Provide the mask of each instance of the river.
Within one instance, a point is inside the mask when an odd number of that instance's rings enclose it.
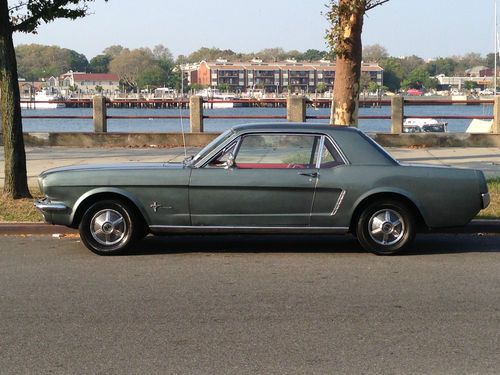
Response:
[[[180,132],[183,125],[185,130],[189,130],[189,119],[185,118],[182,122],[178,119],[108,119],[108,132]],[[450,115],[457,116],[491,116],[493,112],[492,105],[427,105],[405,105],[405,115],[412,116],[430,117],[438,119],[442,116]],[[23,128],[25,132],[93,132],[92,119],[23,119]],[[204,110],[204,115],[219,116],[286,116],[286,108],[235,108],[233,109],[222,109]],[[154,116],[177,115],[189,116],[189,110],[167,109],[108,109],[108,116]],[[92,116],[92,109],[86,108],[62,108],[49,110],[23,110],[23,116]],[[280,122],[286,120],[222,119],[206,119],[204,126],[206,132],[219,132],[237,124],[261,122]],[[360,120],[359,129],[368,132],[390,132],[390,120]],[[390,106],[385,106],[378,108],[360,108],[360,115],[369,116],[390,116]],[[458,120],[449,120],[448,131],[453,132],[464,132],[470,123],[470,119],[460,119]],[[308,108],[307,115],[314,116],[328,116],[331,110],[327,108],[318,109]],[[308,120],[317,123],[327,123],[329,120]]]

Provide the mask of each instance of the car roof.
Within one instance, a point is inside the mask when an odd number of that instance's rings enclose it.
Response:
[[[318,132],[345,132],[343,131],[352,132],[359,132],[361,131],[353,127],[343,126],[336,126],[321,124],[314,123],[292,122],[281,122],[277,123],[254,123],[237,125],[231,128],[238,133],[242,132],[260,130],[287,131],[294,132],[292,131],[305,132],[309,131]]]

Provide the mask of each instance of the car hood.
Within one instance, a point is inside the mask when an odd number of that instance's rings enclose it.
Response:
[[[39,177],[45,177],[51,174],[62,172],[69,172],[88,171],[92,170],[99,171],[111,171],[124,170],[129,171],[151,169],[181,169],[185,167],[183,163],[135,163],[130,163],[101,164],[76,165],[72,165],[68,166],[49,169],[41,173]]]

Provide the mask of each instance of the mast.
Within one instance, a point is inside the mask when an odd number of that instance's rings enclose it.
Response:
[[[494,60],[494,86],[493,91],[494,89],[494,96],[498,95],[497,94],[497,65],[498,45],[498,33],[497,12],[497,0],[494,0],[494,18],[495,16],[494,23],[494,36],[495,40],[494,45],[495,45]]]

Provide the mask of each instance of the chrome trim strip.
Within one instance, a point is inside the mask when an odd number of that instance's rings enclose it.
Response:
[[[331,214],[329,215],[334,216],[337,214],[337,213],[341,205],[346,194],[346,191],[344,190],[342,190],[337,201]]]
[[[45,212],[51,212],[64,211],[68,209],[67,205],[55,203],[49,203],[45,200],[38,200],[34,202],[34,206],[40,211]]]
[[[487,208],[490,204],[490,196],[489,192],[485,193],[482,193],[481,195],[482,205],[482,209],[483,209]]]
[[[350,227],[271,227],[233,226],[180,226],[158,225],[152,225],[148,227],[154,233],[232,233],[308,233],[343,234],[347,233]]]
[[[322,135],[320,139],[320,143],[318,149],[318,157],[316,163],[316,169],[320,169],[322,161],[324,147],[325,139],[325,135]]]
[[[235,140],[235,138],[240,138],[245,135],[257,133],[277,134],[290,135],[311,135],[315,136],[324,137],[328,139],[332,144],[342,159],[345,165],[349,165],[351,164],[340,147],[339,147],[337,143],[330,135],[320,131],[311,131],[295,132],[292,130],[270,129],[257,129],[251,130],[244,131],[238,134],[233,134],[225,143],[220,145],[212,151],[202,159],[198,160],[192,167],[197,168],[202,168],[219,152],[224,148]]]

